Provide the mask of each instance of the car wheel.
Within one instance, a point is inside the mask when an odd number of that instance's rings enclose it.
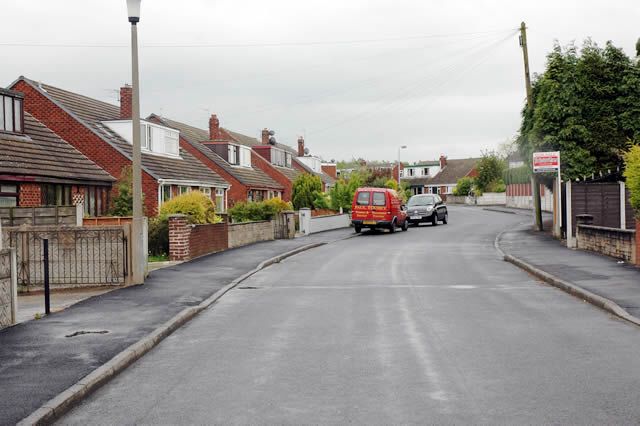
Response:
[[[356,233],[360,233],[362,229],[360,226],[354,226],[355,230]]]
[[[390,232],[391,233],[395,233],[396,229],[396,222],[394,219],[391,224],[389,228]]]
[[[434,212],[432,216],[431,222],[432,226],[436,226],[438,225],[438,221],[437,212]]]
[[[405,220],[403,223],[402,227],[402,231],[407,231],[409,226],[408,221]]]
[[[445,212],[445,214],[442,221],[444,223],[442,224],[447,224],[448,222],[448,212]]]

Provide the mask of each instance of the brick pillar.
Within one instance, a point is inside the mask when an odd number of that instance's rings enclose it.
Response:
[[[168,219],[169,223],[169,257],[171,261],[181,261],[189,259],[190,253],[190,237],[191,227],[190,227],[186,216],[182,214],[170,215]]]

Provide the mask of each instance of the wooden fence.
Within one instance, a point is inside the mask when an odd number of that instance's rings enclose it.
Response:
[[[0,208],[0,224],[4,226],[10,226],[31,225],[35,226],[46,225],[77,225],[77,215],[79,214],[76,206],[48,206],[46,207],[4,207]]]

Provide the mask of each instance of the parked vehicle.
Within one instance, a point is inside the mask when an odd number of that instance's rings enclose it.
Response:
[[[352,223],[357,233],[361,232],[362,228],[377,229],[389,229],[392,233],[399,227],[405,232],[408,228],[406,209],[395,190],[384,188],[359,188],[355,193],[352,205]]]
[[[448,213],[447,208],[440,196],[436,194],[419,194],[411,197],[407,204],[407,210],[408,222],[411,224],[419,225],[419,223],[430,222],[434,227],[440,220],[444,224],[448,224]]]

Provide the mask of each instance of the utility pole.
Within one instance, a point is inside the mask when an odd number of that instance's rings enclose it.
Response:
[[[526,27],[525,22],[522,22],[520,28],[520,42],[523,52],[525,79],[527,102],[529,111],[533,111],[533,105],[531,81],[530,77],[529,64],[528,51],[526,33]],[[540,196],[540,186],[536,174],[534,172],[532,178],[532,189],[534,209],[534,215],[536,230],[541,231],[543,230]]]

